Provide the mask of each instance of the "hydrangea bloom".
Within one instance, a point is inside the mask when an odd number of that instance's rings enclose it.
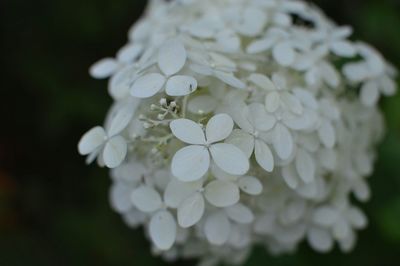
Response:
[[[367,219],[352,199],[363,202],[368,200],[370,193],[366,178],[372,173],[376,146],[383,134],[383,121],[377,104],[380,97],[393,95],[396,90],[394,79],[396,71],[378,52],[365,43],[350,41],[351,27],[338,27],[315,7],[302,1],[288,0],[152,0],[145,15],[129,32],[129,42],[112,58],[102,59],[89,70],[94,78],[110,78],[109,92],[115,102],[103,126],[95,127],[83,136],[79,144],[79,152],[91,162],[97,158],[98,165],[110,167],[113,183],[110,194],[111,204],[130,227],[144,226],[153,244],[154,252],[169,260],[181,258],[197,258],[205,265],[214,265],[221,261],[232,263],[243,263],[254,244],[262,244],[273,254],[291,252],[304,240],[317,252],[329,252],[337,242],[342,251],[350,251],[356,243],[356,232],[367,225]]]

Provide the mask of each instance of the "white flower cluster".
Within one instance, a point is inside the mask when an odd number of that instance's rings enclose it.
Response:
[[[110,78],[109,91],[115,102],[103,127],[95,127],[83,136],[79,144],[80,154],[88,156],[88,163],[97,159],[98,165],[110,167],[113,183],[110,195],[112,207],[122,215],[127,224],[133,227],[143,225],[153,244],[154,251],[167,259],[199,258],[204,265],[214,265],[220,261],[240,264],[248,255],[253,245],[262,243],[273,254],[293,251],[305,239],[315,251],[329,252],[337,242],[342,251],[350,251],[356,242],[356,231],[367,226],[367,218],[353,203],[351,197],[364,203],[370,195],[366,177],[372,173],[375,156],[375,146],[383,135],[382,117],[376,105],[381,95],[390,96],[396,92],[394,79],[396,72],[379,53],[365,43],[350,41],[351,28],[337,26],[323,15],[319,9],[302,1],[280,0],[152,0],[145,15],[129,32],[129,41],[114,58],[103,59],[89,70],[94,78]]]

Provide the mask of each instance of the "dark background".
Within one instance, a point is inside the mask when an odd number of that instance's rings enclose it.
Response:
[[[108,202],[108,190],[110,183],[107,171],[94,165],[86,166],[83,158],[78,155],[76,147],[81,135],[92,126],[101,123],[111,102],[106,92],[106,82],[90,79],[88,69],[91,64],[102,57],[111,56],[125,43],[127,30],[143,10],[146,1],[132,0],[35,0],[0,0],[0,57],[1,67],[0,100],[0,265],[4,266],[105,265],[165,265],[162,261],[151,256],[148,242],[144,239],[142,230],[130,230],[122,222],[119,216],[110,209]],[[277,258],[271,257],[261,248],[256,249],[246,266],[267,265],[356,265],[371,266],[400,265],[400,172],[398,164],[400,160],[400,96],[382,101],[388,125],[388,136],[379,149],[379,158],[374,176],[370,179],[373,195],[372,201],[363,207],[370,219],[370,227],[361,233],[357,247],[351,255],[343,255],[338,250],[328,255],[319,255],[312,252],[305,243],[296,255]],[[400,67],[400,1],[396,0],[315,0],[338,23],[353,25],[356,33],[355,37],[372,43],[396,66]],[[194,265],[186,261],[176,265]]]

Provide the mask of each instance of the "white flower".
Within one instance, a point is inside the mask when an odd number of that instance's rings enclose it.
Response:
[[[127,151],[127,142],[120,134],[128,125],[134,114],[134,106],[127,104],[118,111],[112,120],[108,131],[107,132],[101,127],[96,127],[87,132],[82,138],[79,143],[78,148],[81,155],[89,155],[88,162],[94,160],[96,156],[100,154],[102,159],[107,167],[114,168],[120,165],[125,158]]]
[[[187,53],[182,43],[176,39],[169,40],[160,48],[158,56],[158,66],[162,73],[154,73],[146,74],[136,80],[131,89],[131,95],[140,98],[148,98],[153,96],[161,90],[165,86],[166,93],[171,96],[183,96],[191,93],[197,89],[197,82],[193,77],[184,75],[177,75],[177,73],[181,71],[185,64],[187,59]]]
[[[359,53],[364,57],[365,61],[354,63],[350,63],[344,66],[343,71],[348,79],[354,82],[363,82],[360,95],[361,102],[367,106],[374,106],[378,101],[381,94],[389,96],[395,94],[396,88],[396,84],[390,76],[390,67],[388,67],[380,54],[368,45],[361,43],[357,45]]]
[[[194,181],[200,179],[208,170],[210,166],[210,157],[222,169],[228,173],[235,175],[243,175],[249,170],[249,162],[247,158],[241,150],[233,145],[219,142],[227,138],[232,133],[233,127],[233,121],[227,114],[220,114],[211,118],[207,125],[205,132],[197,123],[187,119],[179,119],[172,122],[170,126],[173,133],[180,140],[190,145],[178,151],[174,156],[172,160],[171,169],[174,176],[183,181]]]
[[[239,189],[237,185],[232,182],[216,180],[209,183],[203,187],[203,181],[187,182],[183,182],[173,179],[168,185],[165,191],[164,198],[167,206],[173,208],[177,208],[177,216],[179,225],[184,228],[190,227],[198,223],[203,216],[205,209],[205,199],[213,206],[220,208],[232,206],[238,202],[240,198]]]
[[[83,136],[78,146],[79,152],[90,162],[96,159],[99,165],[111,168],[112,183],[109,196],[112,208],[120,214],[126,224],[132,228],[143,227],[152,243],[154,253],[169,261],[184,258],[199,259],[202,266],[242,265],[255,245],[261,245],[274,255],[291,253],[306,240],[316,252],[330,252],[337,243],[343,252],[349,252],[356,244],[357,232],[367,226],[367,219],[353,201],[366,202],[372,195],[367,178],[372,174],[377,145],[384,135],[385,129],[378,103],[380,97],[393,95],[396,90],[395,79],[397,72],[375,49],[364,43],[350,41],[351,27],[337,26],[313,5],[301,0],[151,0],[144,16],[129,31],[127,44],[119,50],[115,58],[106,58],[95,64],[89,71],[96,78],[109,78],[108,91],[114,101],[102,127],[95,127]]]
[[[235,108],[237,109],[234,116],[235,121],[241,129],[235,130],[229,138],[228,143],[232,143],[238,147],[249,157],[253,154],[254,150],[256,160],[261,167],[268,172],[272,172],[274,165],[274,159],[271,151],[268,145],[262,138],[261,134],[272,129],[275,125],[276,121],[274,117],[268,114],[262,104],[253,103],[249,107],[245,106],[242,108]]]

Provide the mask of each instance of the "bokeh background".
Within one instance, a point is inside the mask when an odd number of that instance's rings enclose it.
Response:
[[[122,222],[119,216],[110,209],[108,202],[108,190],[110,183],[107,171],[94,166],[86,166],[76,150],[77,143],[81,135],[92,126],[101,123],[111,102],[106,92],[106,81],[95,81],[88,76],[88,68],[95,60],[111,55],[126,42],[126,31],[142,12],[146,1],[142,0],[0,0],[0,62],[1,66],[0,104],[0,266],[58,266],[167,265],[159,259],[151,256],[148,242],[144,239],[142,230],[130,230]],[[274,266],[305,265],[350,265],[379,266],[400,265],[400,121],[400,96],[382,101],[388,127],[387,137],[379,149],[379,158],[374,176],[370,180],[373,191],[372,201],[363,207],[370,219],[370,227],[361,233],[357,248],[349,256],[336,251],[328,255],[318,255],[311,251],[306,244],[302,245],[297,254],[277,258],[269,256],[262,248],[256,248],[246,266],[270,265]],[[315,0],[328,14],[341,24],[350,24],[354,26],[357,39],[363,39],[378,47],[389,60],[400,68],[400,0]],[[195,265],[190,261],[182,261],[174,265]]]

